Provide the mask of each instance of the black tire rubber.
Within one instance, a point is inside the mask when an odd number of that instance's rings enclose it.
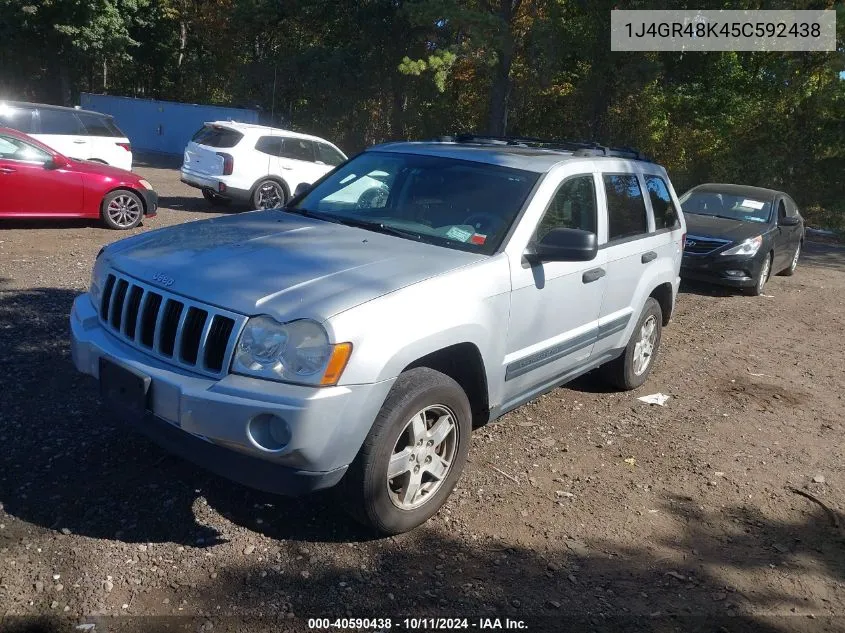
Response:
[[[765,285],[772,276],[772,268],[774,257],[773,251],[768,254],[769,268],[765,279],[761,284],[761,278],[763,274],[763,269],[761,268],[754,280],[754,287],[743,288],[743,293],[749,296],[760,296],[763,292]]]
[[[284,206],[289,199],[289,195],[285,186],[277,180],[270,178],[264,178],[254,185],[250,195],[251,207],[253,209],[259,209],[257,198],[260,188],[267,183],[272,183],[280,188],[281,192],[281,201],[280,206],[274,208],[280,208]]]
[[[140,196],[129,190],[125,189],[118,189],[107,194],[103,199],[101,203],[101,218],[107,227],[113,230],[130,230],[140,225],[144,217],[144,204]],[[114,198],[121,195],[126,195],[133,197],[142,210],[142,212],[138,219],[133,224],[124,227],[116,224],[109,216],[107,212],[108,206]]]
[[[785,269],[778,274],[781,276],[793,276],[797,267],[798,262],[794,259],[796,254],[793,254],[793,259],[790,260],[790,266]],[[803,240],[799,242],[798,249],[798,256],[800,260],[800,253],[803,248]],[[792,265],[794,261],[794,266]]]
[[[469,401],[463,389],[449,376],[428,368],[416,368],[400,374],[390,391],[367,437],[338,489],[343,506],[357,520],[384,535],[403,533],[421,525],[438,511],[451,493],[466,463],[472,429],[472,415]],[[458,440],[454,459],[446,479],[428,501],[414,510],[403,510],[394,505],[388,494],[387,479],[387,465],[400,434],[415,413],[432,404],[443,404],[455,413]]]
[[[228,206],[232,201],[228,198],[226,198],[221,196],[209,189],[202,189],[202,194],[206,201],[214,205]]]
[[[634,328],[630,339],[623,353],[615,359],[601,366],[600,370],[602,375],[607,382],[622,391],[629,391],[637,388],[646,382],[658,358],[662,332],[662,310],[658,301],[652,297],[648,297],[642,312]],[[653,315],[656,319],[656,338],[652,357],[645,371],[638,377],[633,371],[633,355],[641,328],[648,317]]]

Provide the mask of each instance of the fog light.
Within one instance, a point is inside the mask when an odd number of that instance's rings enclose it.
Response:
[[[724,272],[726,273],[725,274],[731,277],[742,277],[746,276],[746,275],[745,271],[737,270],[728,270]]]
[[[247,432],[250,439],[255,446],[265,451],[276,452],[285,448],[290,441],[291,437],[291,433],[288,424],[281,418],[272,414],[260,414],[250,420],[247,426]]]

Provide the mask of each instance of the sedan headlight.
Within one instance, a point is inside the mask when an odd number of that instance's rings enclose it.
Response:
[[[150,182],[144,179],[139,179],[139,184],[146,189],[150,190],[154,189]]]
[[[278,381],[327,386],[336,384],[348,360],[352,347],[350,343],[330,344],[326,330],[318,323],[310,320],[298,320],[282,324],[268,316],[257,316],[249,319],[237,343],[232,368],[233,373],[253,376]]]
[[[762,245],[762,236],[757,236],[745,240],[739,244],[721,253],[721,255],[729,255],[752,256],[756,254]]]

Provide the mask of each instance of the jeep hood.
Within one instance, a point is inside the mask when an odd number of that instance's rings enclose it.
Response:
[[[486,258],[479,255],[291,214],[278,210],[251,212],[164,228],[129,238],[107,247],[103,263],[153,286],[203,302],[247,315],[268,314],[281,321],[302,318],[326,319],[338,313],[404,287]]]

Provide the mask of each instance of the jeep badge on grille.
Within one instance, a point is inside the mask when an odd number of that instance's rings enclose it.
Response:
[[[152,280],[166,287],[172,286],[175,280],[171,277],[159,272],[152,275]]]

